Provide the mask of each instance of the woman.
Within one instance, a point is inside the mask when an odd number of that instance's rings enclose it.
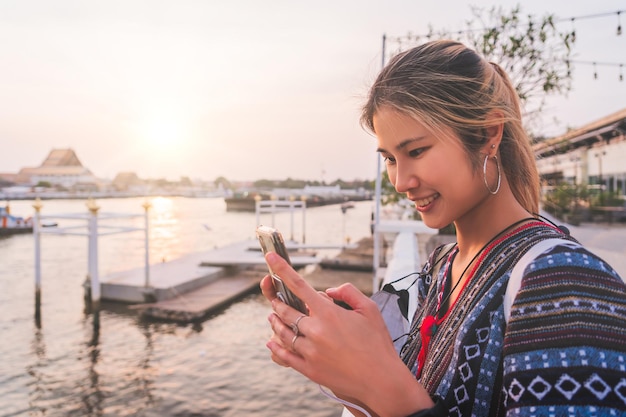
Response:
[[[626,286],[614,270],[557,228],[538,220],[539,180],[530,143],[522,127],[519,101],[511,82],[501,69],[457,42],[436,40],[396,56],[372,85],[361,120],[375,134],[391,180],[396,189],[413,201],[425,224],[435,229],[455,223],[457,242],[451,249],[437,248],[418,279],[419,306],[399,358],[381,315],[373,301],[348,284],[319,294],[273,252],[266,256],[271,267],[308,306],[308,317],[277,300],[269,276],[260,284],[274,311],[269,320],[274,333],[267,345],[276,363],[293,368],[313,381],[327,387],[347,403],[353,413],[385,416],[624,415],[626,408]],[[523,264],[510,309],[503,306],[509,280],[518,261]],[[522,256],[547,238],[556,243],[526,261]],[[352,311],[335,306],[333,299],[349,304]]]

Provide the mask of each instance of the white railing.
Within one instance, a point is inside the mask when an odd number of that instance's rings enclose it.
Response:
[[[143,204],[144,214],[120,213],[99,213],[99,208],[95,201],[91,199],[86,202],[88,213],[76,213],[48,215],[41,215],[42,203],[38,198],[33,205],[35,212],[33,219],[33,225],[35,260],[35,281],[36,315],[39,316],[41,295],[41,235],[50,234],[88,236],[88,273],[86,281],[86,288],[88,287],[92,308],[98,311],[100,303],[100,285],[98,263],[98,238],[102,236],[143,230],[145,235],[145,280],[144,285],[147,292],[150,288],[149,263],[149,209],[152,205],[148,202]],[[135,218],[144,216],[144,227],[128,227],[100,224],[100,220],[123,219]],[[85,220],[84,224],[62,227],[42,227],[42,221],[51,221],[60,219]]]
[[[290,212],[290,240],[294,242],[294,215],[296,210],[300,210],[302,214],[302,243],[306,243],[305,229],[306,215],[306,200],[257,200],[255,205],[256,219],[256,225],[260,225],[260,215],[264,213],[271,213],[271,226],[274,227],[275,223],[275,213],[282,212]]]

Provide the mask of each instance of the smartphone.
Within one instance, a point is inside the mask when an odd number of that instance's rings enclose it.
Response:
[[[262,251],[264,255],[270,252],[275,252],[288,262],[291,266],[291,264],[283,238],[280,232],[272,227],[260,225],[256,230],[256,234],[260,244]],[[274,273],[268,264],[269,272],[278,298],[287,304],[303,313],[308,315],[308,311],[304,302],[295,295],[284,283],[278,275]]]

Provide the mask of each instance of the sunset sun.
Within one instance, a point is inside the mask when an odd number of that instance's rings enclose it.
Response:
[[[179,122],[172,119],[155,118],[143,121],[139,126],[139,133],[143,143],[155,152],[165,152],[174,151],[177,147],[181,146],[185,139],[186,134],[184,126]]]

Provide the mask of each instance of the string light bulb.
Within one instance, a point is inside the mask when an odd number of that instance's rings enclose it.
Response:
[[[404,36],[393,38],[396,41],[398,49],[394,52],[400,52],[414,40],[417,43],[430,40],[437,37],[445,37],[452,38],[457,33],[460,42],[463,34],[467,34],[479,31],[490,31],[497,33],[498,29],[483,27],[478,29],[470,28],[463,30],[444,32],[434,32],[432,27],[430,27],[428,33],[420,35],[409,32]],[[626,10],[619,10],[600,14],[571,17],[560,19],[552,20],[551,23],[564,23],[570,20],[571,30],[567,36],[572,44],[576,42],[577,35],[575,25],[577,20],[592,19],[617,15],[618,23],[616,31],[618,36],[622,36],[621,13],[626,11]],[[618,80],[623,82],[624,76],[623,63],[569,60],[566,60],[567,70],[567,76],[571,77],[573,73],[573,64],[580,64],[593,65],[593,79],[598,81],[599,77],[597,66],[619,66],[619,71]],[[534,23],[529,15],[529,21],[528,26],[532,27]]]

